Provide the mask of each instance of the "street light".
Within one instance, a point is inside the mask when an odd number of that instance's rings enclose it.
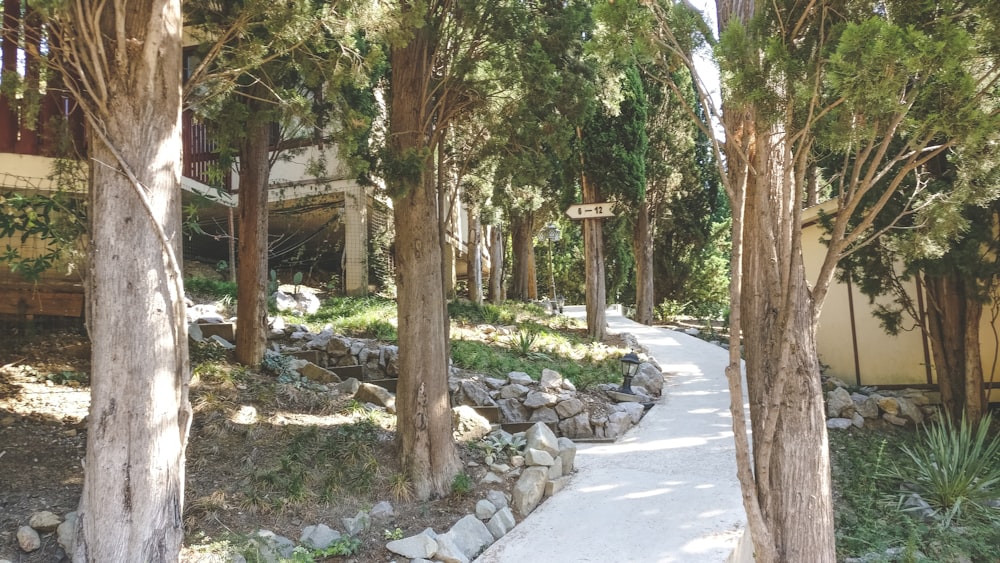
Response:
[[[561,240],[561,232],[558,226],[554,223],[549,223],[542,229],[541,236],[548,241],[550,278],[550,285],[551,297],[550,301],[554,313],[558,305],[557,304],[556,289],[554,276],[553,257],[553,243]]]
[[[631,388],[631,384],[632,380],[637,373],[641,362],[638,356],[633,352],[629,352],[620,358],[621,366],[621,370],[623,378],[623,383],[619,389],[619,393],[634,394]]]

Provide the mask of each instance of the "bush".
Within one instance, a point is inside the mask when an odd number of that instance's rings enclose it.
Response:
[[[886,474],[899,482],[901,492],[893,495],[899,507],[913,493],[917,493],[930,505],[943,527],[955,521],[978,519],[996,520],[1000,513],[987,502],[1000,499],[1000,465],[999,461],[1000,441],[996,436],[990,437],[991,416],[987,415],[975,428],[963,418],[957,428],[946,415],[943,421],[926,425],[919,442],[912,446],[901,446],[908,463],[890,465]]]

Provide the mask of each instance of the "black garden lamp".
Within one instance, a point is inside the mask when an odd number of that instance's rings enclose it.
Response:
[[[641,362],[638,357],[634,352],[629,352],[621,357],[621,370],[623,378],[623,383],[619,390],[620,393],[634,394],[631,388],[631,384],[632,380],[637,373]]]

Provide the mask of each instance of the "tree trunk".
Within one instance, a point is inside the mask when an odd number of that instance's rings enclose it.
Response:
[[[583,219],[583,225],[585,254],[586,312],[588,334],[590,338],[598,342],[603,341],[606,335],[606,296],[603,248],[603,219]],[[600,196],[597,189],[584,174],[582,181],[583,203],[595,203],[600,201]]]
[[[509,296],[513,299],[528,301],[536,298],[538,290],[535,286],[533,241],[534,235],[534,213],[525,211],[511,211],[511,225],[513,276]]]
[[[476,206],[470,204],[467,210],[468,224],[468,240],[466,276],[467,281],[468,299],[477,304],[482,304],[483,300],[482,273],[482,249],[481,238],[482,228],[479,221],[479,213]]]
[[[259,116],[262,112],[261,103],[253,100],[263,99],[268,93],[259,85],[251,94],[252,100],[247,102],[249,119],[246,134],[240,144],[238,204],[239,224],[237,271],[237,326],[235,355],[237,362],[249,366],[256,366],[263,360],[266,344],[267,316],[268,254],[268,188],[270,167],[268,157],[270,124]]]
[[[642,201],[638,209],[635,222],[633,242],[636,261],[636,308],[635,321],[647,325],[651,325],[654,317],[654,276],[652,230],[650,222],[650,204],[646,201]]]
[[[190,420],[188,351],[180,265],[181,189],[181,10],[179,0],[152,0],[140,2],[102,4],[101,37],[89,36],[89,29],[75,28],[77,19],[69,20],[60,44],[82,49],[102,40],[108,73],[104,93],[82,92],[80,97],[88,112],[91,165],[91,249],[89,287],[90,334],[92,343],[92,388],[83,490],[79,506],[73,560],[78,563],[124,561],[177,562],[183,536],[184,458]],[[119,31],[131,43],[117,47],[110,39]],[[94,8],[87,2],[81,2],[84,14]]]
[[[449,395],[448,320],[443,292],[441,235],[437,205],[438,197],[432,163],[425,159],[422,173],[390,179],[396,235],[396,269],[399,351],[399,378],[397,392],[398,443],[402,462],[416,498],[423,500],[449,494],[453,477],[462,469],[452,436],[452,422]],[[392,153],[398,159],[426,150],[429,100],[425,89],[426,77],[431,75],[430,63],[433,50],[432,30],[425,27],[414,30],[414,36],[405,47],[392,47],[390,59],[392,69],[389,132]]]
[[[983,304],[975,298],[975,288],[966,287],[967,280],[960,275],[945,274],[941,275],[927,275],[924,279],[929,305],[926,320],[942,403],[955,422],[959,422],[964,415],[969,422],[978,422],[984,414],[987,405],[984,386],[979,330]]]
[[[504,258],[504,235],[499,225],[493,225],[490,230],[490,255],[491,259],[490,268],[489,293],[489,299],[491,303],[498,305],[504,301],[503,288]]]
[[[21,39],[20,29],[21,17],[21,4],[19,0],[3,0],[3,11],[2,42],[0,42],[0,53],[2,53],[2,67],[0,71],[9,76],[1,78],[4,83],[9,77],[17,74],[18,46]],[[14,152],[20,126],[16,106],[17,102],[13,88],[6,93],[0,93],[0,153],[10,153]]]

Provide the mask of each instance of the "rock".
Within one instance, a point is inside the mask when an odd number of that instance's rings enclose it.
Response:
[[[292,296],[279,290],[273,293],[272,296],[274,299],[277,310],[283,312],[295,311],[297,306],[297,300]]]
[[[547,451],[551,456],[555,456],[559,454],[558,443],[558,439],[552,430],[546,424],[536,423],[525,432],[525,446],[526,450],[530,448]]]
[[[345,380],[333,386],[333,390],[338,393],[354,395],[359,390],[361,383],[357,379],[352,377]]]
[[[305,361],[307,362],[296,370],[305,378],[321,383],[340,383],[342,379],[333,372],[323,368],[309,361]]]
[[[563,477],[564,473],[561,458],[557,457],[553,459],[553,464],[549,467],[548,476],[549,480],[557,479]]]
[[[523,516],[527,516],[538,504],[542,500],[546,484],[548,472],[546,467],[535,466],[526,468],[515,485],[513,492],[512,505],[513,509]]]
[[[365,404],[369,402],[386,408],[391,413],[395,413],[395,397],[386,389],[377,385],[366,383],[360,383],[358,390],[354,393],[354,399]]]
[[[543,368],[539,382],[540,387],[545,390],[557,390],[562,387],[563,377],[557,372],[547,368]]]
[[[318,298],[312,292],[298,292],[293,295],[293,297],[296,303],[296,310],[301,313],[309,315],[316,313],[319,309],[321,304]]]
[[[577,389],[573,382],[567,379],[564,379],[561,388],[564,390],[568,391],[575,392]]]
[[[559,451],[558,456],[561,461],[564,475],[568,475],[574,470],[575,464],[575,458],[577,451],[577,446],[572,440],[566,437],[560,437],[558,440]]]
[[[29,526],[20,526],[17,531],[16,536],[20,549],[25,552],[29,553],[38,550],[41,546],[41,541],[38,532]]]
[[[251,541],[256,545],[261,559],[267,563],[277,563],[282,560],[291,558],[295,545],[290,539],[280,536],[269,530],[261,529]]]
[[[881,397],[877,402],[880,409],[885,413],[896,416],[899,414],[899,403],[895,397]]]
[[[493,538],[498,540],[515,527],[516,523],[513,513],[508,507],[504,507],[493,516],[486,525]]]
[[[654,365],[647,362],[641,363],[637,372],[633,379],[633,385],[640,386],[655,395],[661,395],[664,385],[664,377],[662,371]]]
[[[45,533],[52,532],[56,530],[62,521],[60,517],[53,513],[48,511],[40,511],[32,514],[29,519],[28,525],[37,531]]]
[[[479,554],[495,540],[483,522],[470,513],[459,520],[444,534],[439,535],[438,539],[439,543],[443,537],[452,539],[455,545],[466,558],[471,559]]]
[[[462,405],[452,408],[453,418],[453,435],[456,440],[460,442],[469,442],[481,439],[486,436],[491,432],[492,428],[489,420],[478,413],[470,406]]]
[[[510,384],[500,389],[500,397],[503,399],[519,399],[527,395],[531,391],[527,386],[520,384]]]
[[[488,377],[484,380],[486,385],[489,389],[496,390],[500,389],[507,384],[507,381],[501,379]]]
[[[494,472],[499,474],[503,474],[508,472],[512,469],[509,465],[501,463],[494,463],[489,465],[490,470]]]
[[[591,424],[590,415],[586,412],[581,412],[576,415],[559,422],[558,427],[560,431],[563,435],[578,439],[592,437],[594,434],[594,430]]]
[[[188,325],[188,335],[191,340],[196,342],[200,342],[204,340],[204,335],[201,329],[199,324],[195,322]]]
[[[605,437],[609,439],[616,439],[625,433],[632,425],[631,421],[627,413],[621,412],[613,412],[608,415],[608,420],[605,426]]]
[[[929,503],[916,492],[910,494],[903,500],[902,505],[903,511],[910,514],[927,523],[931,523],[935,521],[936,513]]]
[[[638,423],[641,419],[645,412],[645,409],[642,404],[635,402],[627,402],[625,403],[619,403],[613,406],[613,410],[619,412],[623,412],[628,415],[629,419],[633,425]]]
[[[325,549],[341,538],[341,533],[330,528],[324,524],[319,524],[305,527],[300,538],[299,543],[310,549]]]
[[[411,559],[415,559],[422,558],[429,559],[437,552],[438,548],[437,540],[423,533],[413,536],[388,542],[386,546],[388,550],[401,556]]]
[[[513,399],[502,399],[497,402],[499,408],[502,421],[514,423],[519,422],[527,422],[529,418],[530,414],[520,401]]]
[[[475,516],[481,520],[490,520],[499,508],[487,499],[480,499],[475,506]]]
[[[510,458],[511,465],[517,468],[521,467],[525,465],[525,460],[523,455],[515,455]]]
[[[524,399],[524,406],[528,408],[535,409],[554,406],[558,402],[558,397],[552,393],[537,391],[530,391]]]
[[[830,418],[826,420],[826,425],[828,429],[834,429],[845,430],[853,426],[853,421],[849,418]]]
[[[216,343],[226,350],[232,350],[236,348],[235,345],[226,340],[218,335],[212,335],[210,340]]]
[[[531,448],[526,448],[524,456],[526,465],[529,466],[543,466],[548,467],[554,464],[554,458],[548,451]]]
[[[924,419],[923,413],[917,404],[906,398],[900,397],[896,399],[899,409],[899,416],[900,416],[918,425],[922,423]]]
[[[66,554],[73,554],[75,543],[76,519],[76,512],[74,511],[66,514],[62,523],[57,528],[57,541]]]
[[[570,418],[582,412],[585,406],[583,402],[579,399],[574,397],[562,401],[556,404],[555,410],[560,419]]]
[[[534,383],[534,381],[527,373],[523,372],[515,372],[517,371],[508,373],[508,382],[511,384],[516,384],[524,386],[530,385]]]
[[[849,392],[842,387],[838,387],[827,393],[826,412],[828,418],[839,418],[837,417],[851,418],[855,407],[855,404]]]
[[[496,490],[490,490],[487,494],[486,499],[493,504],[496,508],[498,510],[502,509],[508,506],[508,500],[506,495],[502,491]]]
[[[878,403],[876,399],[859,394],[862,399],[859,399],[852,395],[855,405],[855,412],[865,418],[872,419],[878,418],[879,414],[879,410]]]
[[[852,417],[852,423],[855,427],[860,428],[864,428],[865,419],[859,412],[855,412]]]
[[[529,422],[539,422],[546,423],[550,422],[555,423],[559,422],[559,417],[554,409],[546,407],[542,407],[533,411],[529,418]]]
[[[489,390],[485,384],[479,381],[472,379],[467,379],[461,381],[459,386],[463,397],[473,406],[495,406],[497,402],[489,395]]]
[[[355,536],[366,530],[370,527],[370,518],[368,513],[362,510],[357,513],[355,517],[346,517],[341,519],[344,526],[346,533],[351,536]]]
[[[434,560],[443,563],[470,563],[469,557],[464,554],[459,546],[455,542],[454,538],[447,534],[442,534],[435,538],[437,542],[438,546],[437,550],[434,555]]]
[[[503,483],[504,479],[493,472],[489,470],[483,477],[480,481],[481,484],[486,484]]]
[[[550,497],[565,487],[568,482],[568,477],[562,477],[555,479],[551,479],[547,482],[545,486],[544,497],[546,498]]]
[[[373,506],[369,513],[370,519],[382,521],[391,519],[394,515],[394,509],[391,503],[387,501],[380,501]]]
[[[282,316],[279,315],[267,318],[268,336],[270,338],[279,338],[284,336],[286,325]]]
[[[897,426],[905,426],[907,421],[902,418],[889,413],[883,413],[882,419],[888,422]]]

